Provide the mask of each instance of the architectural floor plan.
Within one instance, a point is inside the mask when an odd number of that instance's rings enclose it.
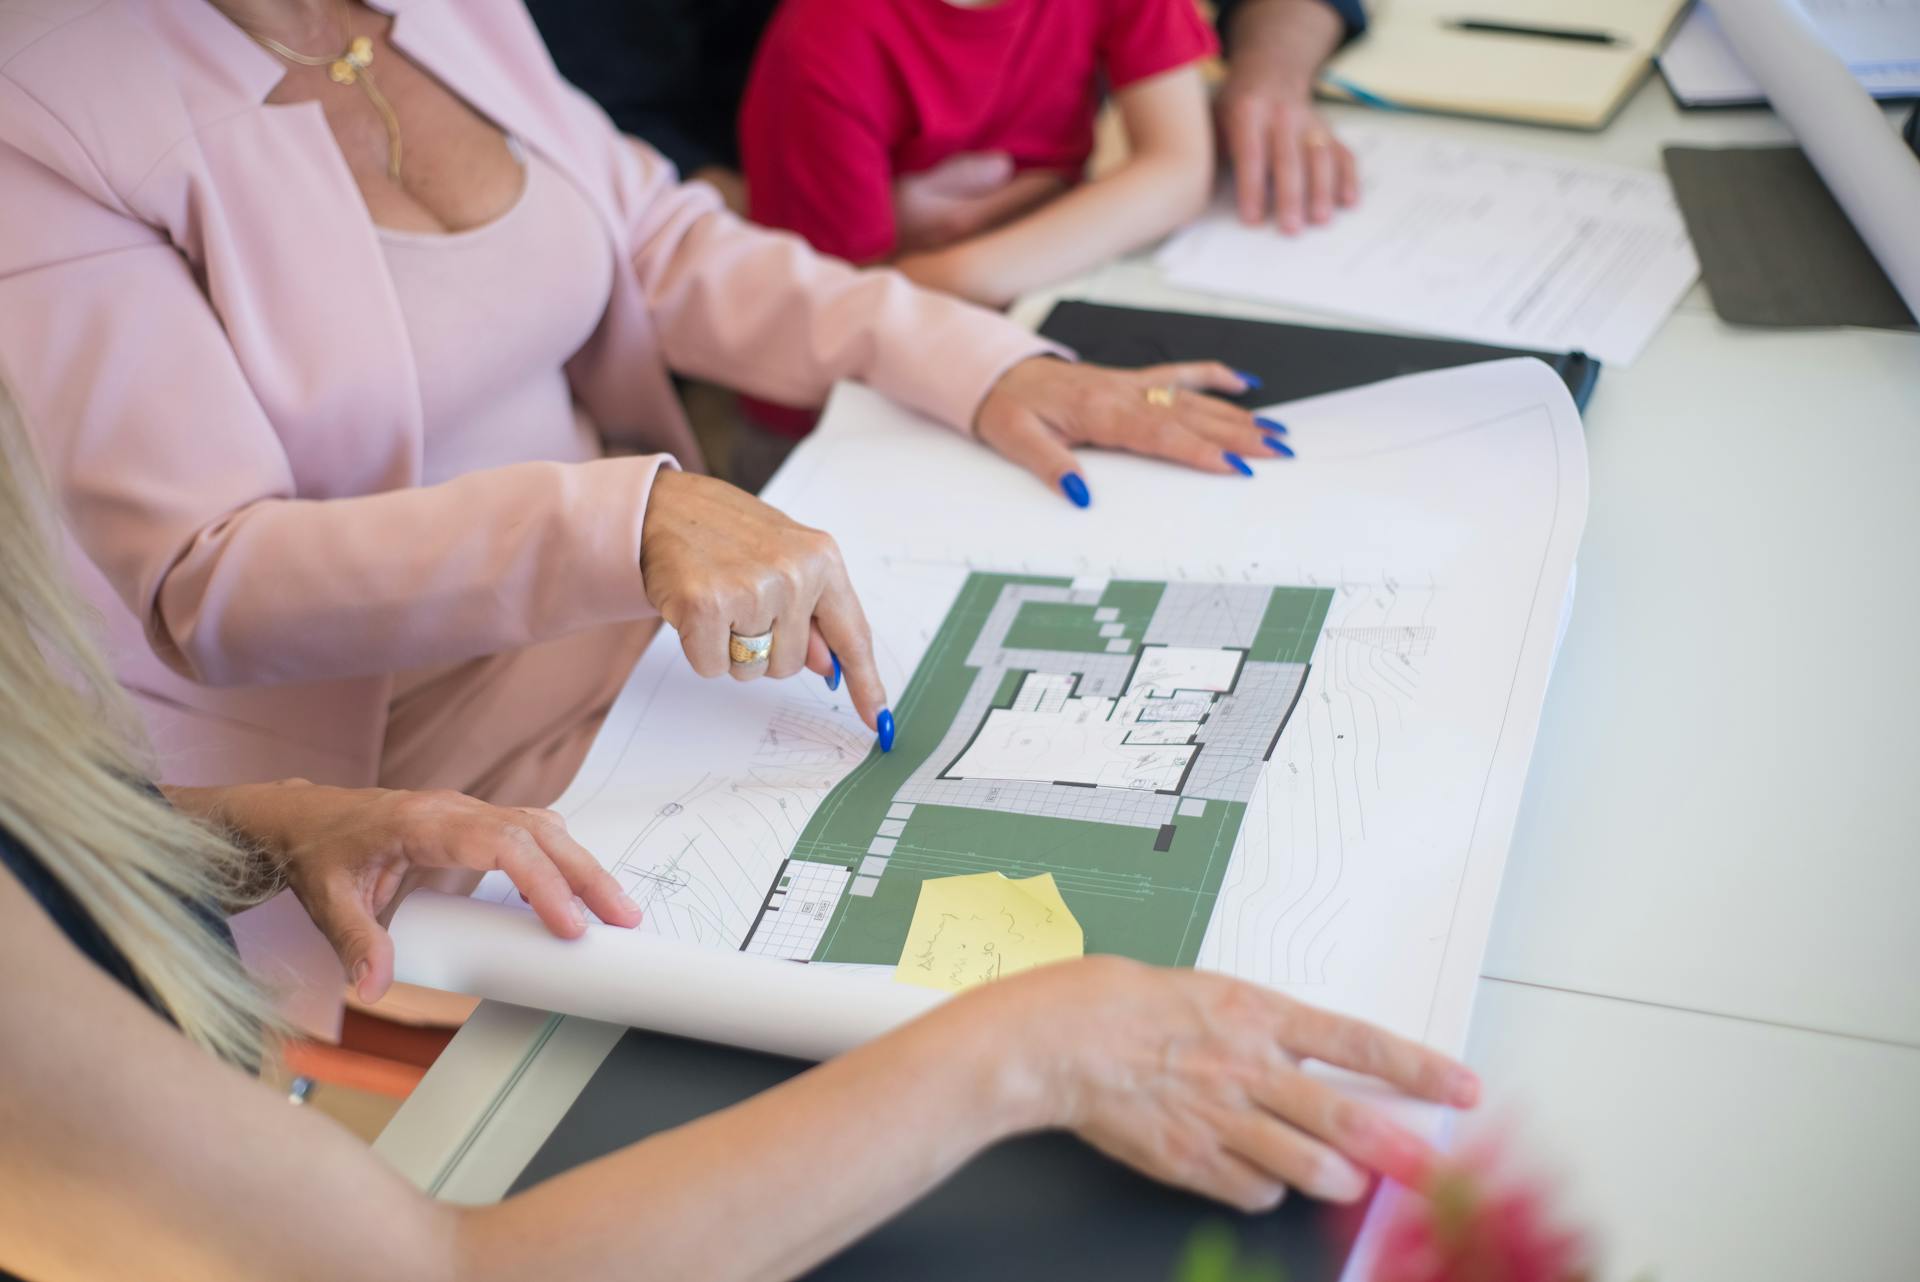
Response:
[[[556,811],[644,910],[638,930],[593,927],[585,940],[549,940],[501,873],[398,953],[413,982],[792,1054],[832,1053],[908,1016],[934,991],[893,981],[923,881],[955,873],[1050,878],[1084,932],[1084,950],[1223,971],[1458,1052],[1465,1032],[1586,512],[1585,448],[1578,416],[1558,376],[1538,361],[1512,360],[1398,379],[1285,407],[1300,457],[1229,479],[1090,450],[1083,458],[1096,502],[1086,510],[1038,493],[1000,458],[857,387],[840,387],[822,425],[766,494],[794,518],[835,532],[871,624],[875,664],[899,727],[893,752],[879,755],[848,694],[813,675],[742,683],[701,679],[665,631],[634,671]],[[939,475],[942,497],[870,486],[866,477]]]
[[[904,732],[891,754],[872,753],[820,803],[781,865],[742,944],[747,952],[791,959],[890,965],[897,959],[924,878],[990,871],[1021,878],[1050,872],[1085,930],[1088,948],[1166,964],[1193,964],[1259,776],[1298,702],[1333,594],[1328,588],[970,574],[898,705]]]

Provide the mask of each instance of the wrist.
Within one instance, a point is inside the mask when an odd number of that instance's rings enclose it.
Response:
[[[318,787],[301,778],[275,782],[202,788],[166,788],[162,790],[174,809],[215,831],[247,855],[244,882],[227,889],[231,901],[222,906],[234,911],[265,901],[287,886],[290,855],[296,843],[296,834],[286,818],[289,802],[312,792]]]
[[[1014,986],[1002,981],[957,996],[918,1021],[943,1059],[957,1063],[966,1114],[984,1129],[978,1139],[983,1147],[1017,1135],[1058,1126],[1062,1112],[1058,1104],[1059,1060],[1045,1026]]]
[[[1310,93],[1322,64],[1338,49],[1346,32],[1342,19],[1325,0],[1253,0],[1236,13],[1229,40],[1229,76],[1231,81],[1259,84],[1275,92]]]

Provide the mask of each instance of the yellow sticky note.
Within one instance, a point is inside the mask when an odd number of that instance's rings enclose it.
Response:
[[[1050,874],[1013,881],[998,872],[924,880],[895,974],[898,981],[952,992],[1046,963],[1084,954],[1082,929],[1063,900]]]

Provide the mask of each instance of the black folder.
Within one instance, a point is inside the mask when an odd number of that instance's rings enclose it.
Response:
[[[1175,361],[1216,360],[1261,379],[1261,386],[1233,399],[1247,409],[1341,390],[1401,375],[1519,356],[1534,356],[1551,365],[1566,383],[1578,408],[1585,408],[1599,374],[1600,362],[1579,352],[1551,353],[1464,342],[1124,307],[1070,300],[1057,303],[1040,328],[1041,334],[1074,350],[1085,361],[1127,368]]]
[[[1149,1181],[1060,1133],[1015,1139],[986,1152],[924,1198],[807,1276],[820,1282],[970,1282],[977,1279],[1125,1282],[1207,1282],[1227,1278],[1301,1282],[1335,1282],[1358,1231],[1358,1208],[1336,1209],[1291,1196],[1271,1215],[1247,1216]],[[808,1064],[634,1029],[624,1034],[512,1188],[516,1192],[635,1141],[735,1104],[808,1068]],[[824,1186],[858,1154],[839,1148],[810,1155],[815,1181]],[[780,1195],[800,1201],[812,1196],[812,1187],[794,1187]],[[754,1233],[751,1208],[745,1208],[738,1232]],[[902,1080],[891,1088],[911,1094],[916,1084]],[[645,1275],[644,1259],[633,1270]]]

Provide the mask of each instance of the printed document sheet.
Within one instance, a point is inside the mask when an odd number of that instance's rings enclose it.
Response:
[[[1627,364],[1639,353],[1694,281],[1699,269],[1665,175],[1375,126],[1349,126],[1341,134],[1358,159],[1365,199],[1327,224],[1288,238],[1270,226],[1243,226],[1227,198],[1164,246],[1157,261],[1178,286],[1366,320],[1398,329],[1548,351],[1580,350],[1609,363]]]

